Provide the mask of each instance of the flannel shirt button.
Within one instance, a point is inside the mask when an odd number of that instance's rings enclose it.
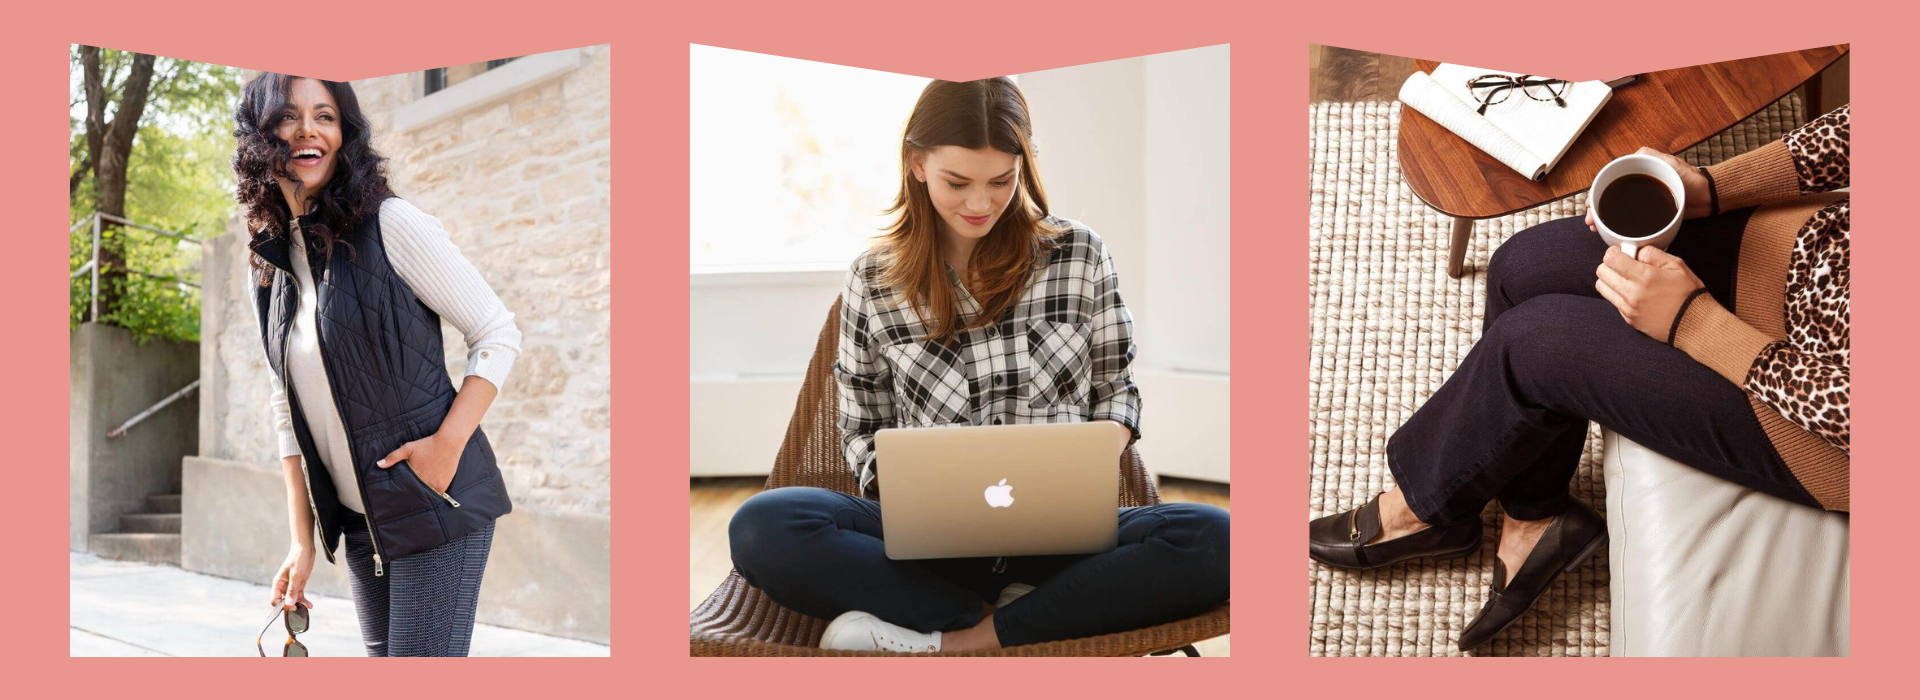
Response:
[[[991,419],[991,423],[994,425],[1002,425],[1003,421],[1002,417],[996,416]]]
[[[999,386],[1003,384],[1004,380],[1003,376],[996,374],[993,378],[993,382],[992,382],[995,386]]]

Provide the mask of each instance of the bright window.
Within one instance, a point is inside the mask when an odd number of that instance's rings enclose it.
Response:
[[[884,213],[899,188],[899,146],[905,121],[928,79],[693,44],[690,57],[691,267],[693,273],[831,269],[843,269],[888,222]]]

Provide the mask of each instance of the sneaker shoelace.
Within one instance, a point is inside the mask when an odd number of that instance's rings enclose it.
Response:
[[[903,652],[938,651],[933,645],[928,645],[923,649],[903,641],[896,639],[877,630],[870,630],[870,635],[877,647]]]

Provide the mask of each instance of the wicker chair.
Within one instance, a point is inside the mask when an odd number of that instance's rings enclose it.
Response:
[[[777,605],[734,571],[690,616],[690,654],[694,656],[875,656],[924,655],[887,652],[851,652],[820,649],[818,645],[828,621],[800,614]],[[856,479],[844,460],[837,425],[837,391],[832,374],[837,347],[840,300],[836,299],[818,338],[788,430],[765,488],[811,486],[858,494]],[[1147,628],[1118,633],[1005,648],[994,651],[939,653],[948,656],[1145,656],[1184,652],[1197,657],[1192,643],[1230,633],[1230,605],[1223,604],[1200,616]],[[1160,496],[1134,448],[1128,447],[1120,463],[1120,507],[1159,504]]]

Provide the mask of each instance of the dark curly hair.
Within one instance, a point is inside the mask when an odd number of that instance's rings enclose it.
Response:
[[[263,73],[245,84],[235,116],[236,150],[232,159],[238,203],[242,206],[252,241],[287,236],[291,211],[275,175],[300,183],[287,168],[292,146],[277,135],[277,118],[287,106],[290,84],[300,77],[276,73]],[[336,242],[346,246],[351,256],[353,247],[340,238],[369,216],[376,215],[383,201],[393,195],[385,173],[385,159],[373,147],[369,124],[349,83],[322,80],[341,118],[342,142],[336,154],[337,165],[329,181],[315,194],[303,235],[322,259],[332,254]],[[273,265],[255,255],[250,260],[260,286],[269,286],[273,277]]]

